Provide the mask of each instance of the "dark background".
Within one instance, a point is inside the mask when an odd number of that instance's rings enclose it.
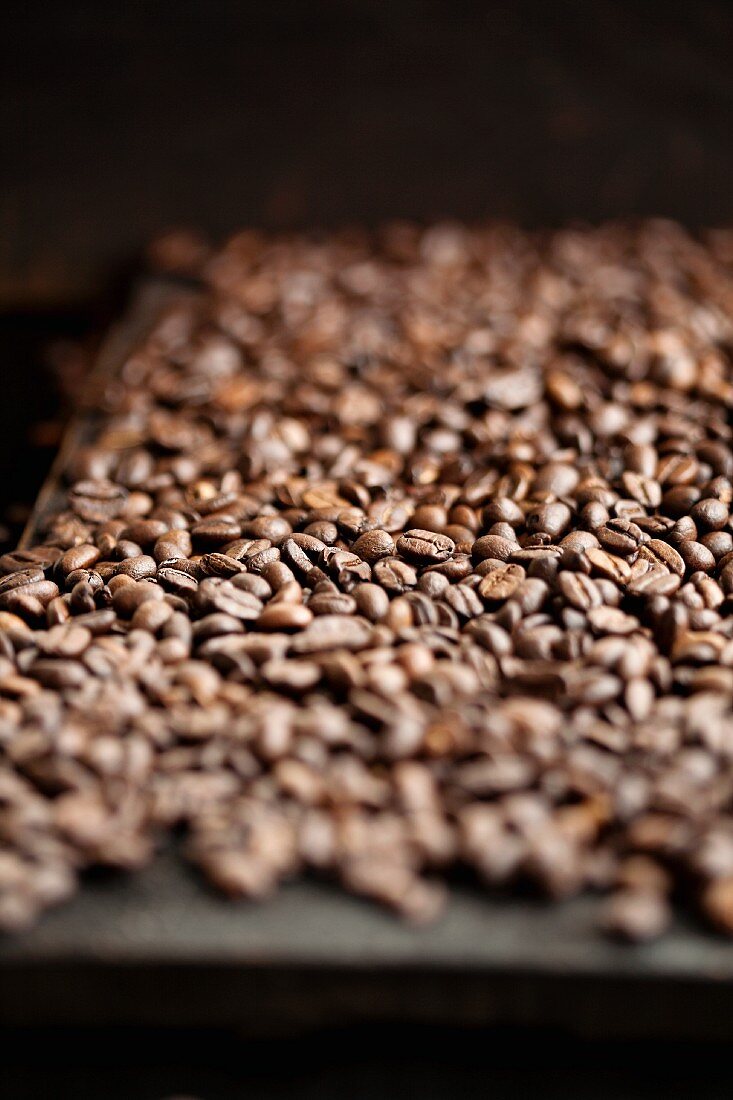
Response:
[[[0,118],[0,289],[6,302],[67,302],[95,295],[152,233],[172,222],[194,222],[218,234],[245,223],[306,226],[391,217],[508,217],[534,224],[572,219],[664,214],[697,224],[724,223],[733,213],[731,124],[733,120],[733,6],[720,0],[557,0],[306,0],[128,0],[117,4],[88,0],[4,0],[0,41],[0,71],[4,85]]]
[[[474,3],[469,0],[128,0],[116,4],[90,0],[4,0],[0,24],[0,511],[15,503],[6,538],[13,539],[25,504],[33,499],[53,451],[53,431],[29,438],[29,425],[54,416],[60,401],[43,350],[49,340],[79,338],[121,309],[147,238],[172,224],[194,224],[217,236],[244,224],[306,228],[396,217],[510,218],[531,225],[653,215],[675,217],[694,227],[733,222],[733,6],[723,0],[656,3],[637,0],[560,0]],[[11,1100],[50,1096],[146,1100],[189,1091],[205,1097],[480,1096],[707,1097],[729,1096],[726,1052],[707,1047],[594,1041],[579,1044],[568,1035],[351,1030],[278,1042],[199,1034],[12,1032],[0,1036],[0,1091]]]

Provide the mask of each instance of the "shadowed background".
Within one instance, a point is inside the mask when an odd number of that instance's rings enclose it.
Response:
[[[733,69],[733,7],[720,0],[657,3],[620,0],[472,2],[468,0],[281,0],[270,4],[240,0],[131,0],[115,5],[86,0],[5,0],[0,39],[0,71],[4,85],[0,113],[0,292],[5,303],[65,303],[95,296],[152,233],[181,220],[220,233],[249,222],[278,226],[307,226],[392,217],[502,217],[531,224],[663,213],[698,225],[725,222],[733,215]]]
[[[119,308],[142,248],[150,236],[174,224],[196,225],[217,236],[247,223],[277,227],[314,227],[398,217],[513,218],[529,225],[663,214],[696,226],[727,223],[733,219],[733,7],[724,0],[645,2],[634,0],[508,0],[279,0],[270,4],[237,0],[130,0],[103,5],[94,0],[5,0],[0,17],[0,340],[3,396],[0,409],[0,542],[15,538],[23,507],[35,494],[53,449],[52,432],[41,449],[24,447],[29,424],[50,415],[58,400],[49,376],[42,373],[40,348],[50,336],[74,336],[102,323]],[[6,508],[20,502],[8,523]]]

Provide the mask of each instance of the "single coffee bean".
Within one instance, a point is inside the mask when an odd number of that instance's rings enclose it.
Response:
[[[398,539],[396,545],[399,552],[411,561],[421,563],[445,562],[454,552],[455,546],[454,542],[446,536],[433,531],[416,528],[408,531]]]
[[[487,535],[480,538],[475,542],[472,553],[474,561],[478,562],[488,558],[494,558],[505,562],[518,548],[518,544],[500,536],[494,535]]]
[[[389,608],[389,598],[384,588],[372,583],[366,583],[358,585],[351,591],[359,614],[372,622],[379,622],[384,618]]]
[[[352,545],[353,554],[372,564],[382,558],[393,555],[395,550],[395,543],[390,534],[386,531],[376,528],[359,536]]]

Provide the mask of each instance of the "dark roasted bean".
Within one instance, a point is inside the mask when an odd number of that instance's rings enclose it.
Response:
[[[428,564],[446,561],[453,553],[455,548],[454,541],[444,535],[439,534],[433,531],[416,528],[408,531],[397,540],[397,550],[411,561],[423,564]]]
[[[352,591],[352,595],[355,601],[359,613],[372,622],[378,622],[383,619],[389,608],[389,598],[384,589],[377,584],[367,583],[356,585]]]
[[[69,507],[82,519],[94,523],[100,523],[118,516],[123,509],[128,495],[125,487],[101,480],[78,481],[68,492]]]
[[[354,614],[357,606],[356,601],[352,595],[337,590],[333,592],[315,592],[308,601],[308,607],[313,615],[334,614]]]
[[[520,583],[524,580],[525,572],[521,565],[513,564],[506,564],[494,569],[483,577],[478,588],[479,595],[489,603],[496,602],[502,602],[514,595]]]
[[[373,571],[374,580],[389,593],[401,593],[416,585],[418,577],[414,568],[409,564],[393,558],[380,559],[374,566]],[[730,573],[733,579],[733,568]]]
[[[137,580],[154,577],[157,571],[157,565],[154,558],[146,555],[127,558],[118,565],[116,569],[116,575],[125,575]]]
[[[157,579],[160,585],[167,591],[184,598],[196,592],[198,588],[198,581],[187,572],[171,566],[159,567],[157,574]]]
[[[552,539],[560,538],[570,523],[571,517],[570,507],[561,502],[555,502],[542,505],[528,512],[525,518],[527,532],[542,532],[548,534]]]
[[[712,570],[715,565],[715,558],[711,551],[699,542],[690,539],[681,541],[677,547],[679,555],[683,560],[688,571],[694,572],[701,571],[706,572]]]
[[[240,535],[240,524],[233,517],[220,516],[200,521],[191,527],[191,536],[195,545],[209,547],[220,547],[229,543]]]
[[[262,603],[257,597],[233,585],[232,581],[210,578],[201,582],[196,593],[195,601],[197,608],[206,613],[220,612],[244,621],[256,620],[262,611]]]
[[[283,631],[287,632],[301,630],[308,626],[313,621],[313,612],[310,608],[298,603],[280,603],[272,604],[265,608],[259,616],[256,623],[257,629],[276,632]]]
[[[293,652],[308,654],[339,648],[359,650],[368,647],[371,635],[371,625],[358,617],[337,615],[325,615],[317,618],[296,638],[292,645]]]
[[[395,544],[390,534],[383,530],[375,528],[359,536],[352,545],[353,552],[361,558],[370,563],[374,563],[380,559],[394,554]]]
[[[506,561],[518,549],[518,544],[496,535],[487,535],[480,538],[475,542],[472,553],[475,562],[479,562],[485,559],[490,558]]]
[[[232,577],[243,570],[243,565],[234,558],[222,553],[209,553],[203,555],[199,563],[199,569],[202,575],[207,576],[215,576],[227,578]]]

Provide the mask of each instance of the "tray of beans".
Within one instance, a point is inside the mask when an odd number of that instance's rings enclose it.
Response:
[[[185,276],[148,278],[104,346],[19,548],[0,556],[0,963],[14,1019],[44,1004],[49,1019],[88,1016],[181,1021],[337,1020],[345,1016],[569,1023],[624,1028],[724,1029],[733,997],[733,684],[733,233],[690,234],[668,221],[532,232],[505,225],[407,224],[315,236],[240,232],[220,247],[199,246]],[[711,1019],[700,1020],[694,993],[706,984]]]

